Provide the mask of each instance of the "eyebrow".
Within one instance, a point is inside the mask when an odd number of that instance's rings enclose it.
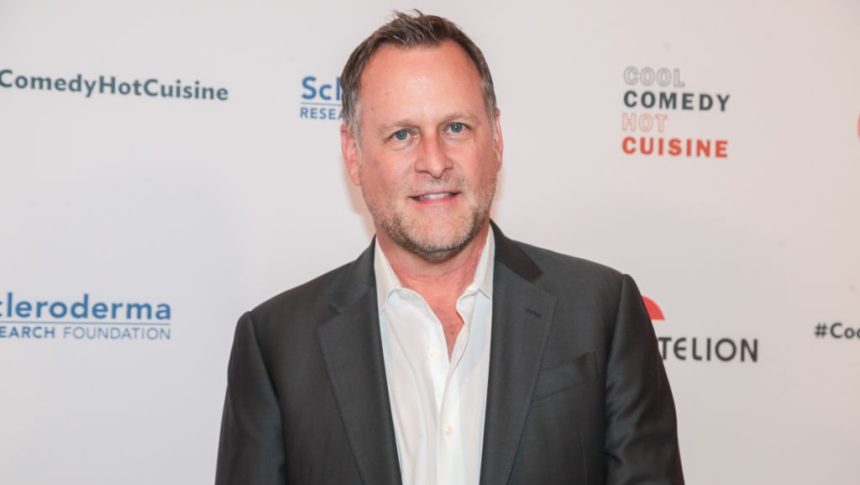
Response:
[[[409,119],[402,119],[396,121],[384,124],[379,128],[378,133],[381,137],[385,137],[389,132],[395,128],[413,128],[418,126],[419,124]],[[480,126],[480,118],[474,115],[464,112],[455,112],[447,115],[443,118],[442,124],[457,120],[465,120],[473,126]]]
[[[384,124],[379,128],[378,133],[380,137],[385,137],[389,132],[395,128],[412,127],[418,126],[414,122],[408,119],[404,119]]]
[[[459,119],[466,121],[473,126],[476,126],[480,125],[480,118],[472,114],[465,112],[456,112],[451,114],[444,118],[444,123],[450,122]]]

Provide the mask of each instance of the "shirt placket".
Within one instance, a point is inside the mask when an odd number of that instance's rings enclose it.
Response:
[[[442,395],[437,422],[439,427],[437,431],[437,484],[450,484],[457,485],[466,483],[465,468],[465,457],[463,427],[460,404],[462,387],[462,378],[459,363],[467,349],[470,331],[469,325],[465,324],[458,335],[448,365],[443,384]],[[464,322],[470,322],[466,317],[471,317],[468,298],[474,298],[474,290],[465,294],[457,301],[457,310]],[[437,338],[444,342],[444,334],[440,323],[438,327]]]

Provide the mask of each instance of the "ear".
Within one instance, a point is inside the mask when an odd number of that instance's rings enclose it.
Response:
[[[504,147],[502,131],[500,121],[500,110],[496,108],[494,117],[492,121],[493,125],[492,127],[494,135],[494,141],[497,160],[497,170],[501,169],[503,157],[503,151]]]
[[[340,129],[341,146],[342,154],[350,180],[356,185],[360,186],[358,159],[358,153],[357,140],[346,123],[342,123]]]

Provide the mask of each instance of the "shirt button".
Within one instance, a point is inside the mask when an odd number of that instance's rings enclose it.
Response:
[[[444,433],[447,437],[451,437],[453,434],[453,427],[450,425],[445,425],[443,429]]]
[[[435,360],[439,358],[440,354],[437,350],[431,350],[429,353],[429,358]]]

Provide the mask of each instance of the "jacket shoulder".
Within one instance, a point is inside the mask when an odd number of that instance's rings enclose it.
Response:
[[[541,274],[536,283],[540,286],[546,285],[575,287],[579,289],[605,289],[614,292],[618,289],[624,276],[622,272],[600,263],[578,257],[568,255],[517,241],[515,244],[541,269]]]

